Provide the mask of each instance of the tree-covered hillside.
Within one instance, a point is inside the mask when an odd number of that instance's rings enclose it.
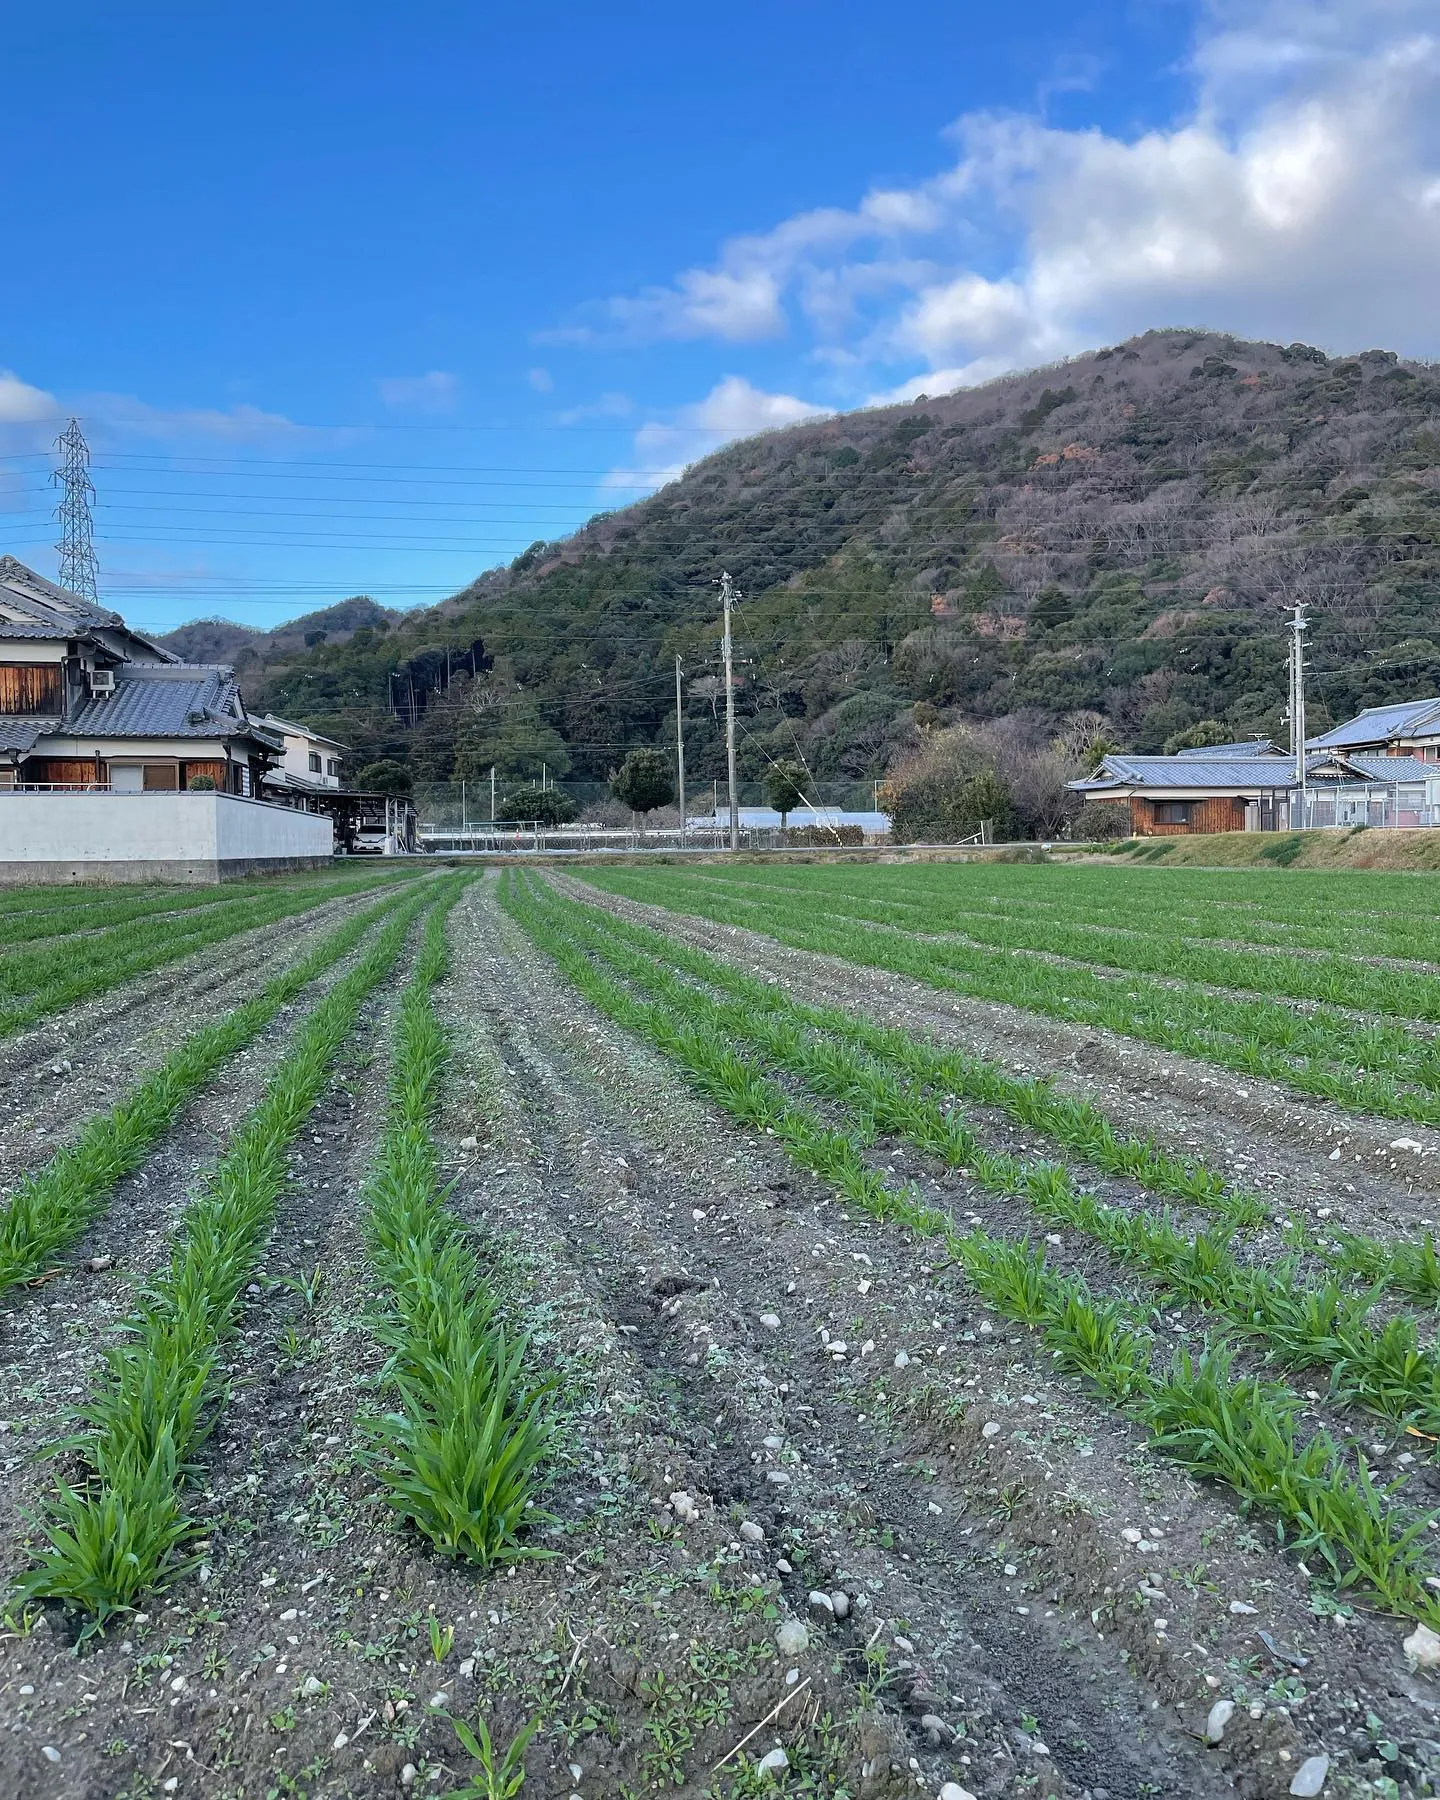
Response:
[[[567,541],[540,545],[444,604],[306,646],[293,632],[245,670],[250,702],[306,718],[354,747],[358,762],[393,756],[424,780],[503,775],[601,779],[635,746],[674,740],[674,656],[687,668],[687,763],[697,783],[723,773],[718,686],[718,573],[728,567],[747,596],[737,620],[745,772],[758,777],[770,756],[801,754],[821,781],[860,783],[881,775],[939,725],[1009,718],[1008,732],[1043,742],[1068,725],[1145,752],[1212,720],[1229,736],[1283,735],[1285,610],[1303,598],[1313,608],[1311,716],[1316,728],[1379,700],[1440,691],[1440,372],[1376,350],[1348,358],[1168,330],[976,390],[817,422],[729,446],[641,504],[598,518]]]

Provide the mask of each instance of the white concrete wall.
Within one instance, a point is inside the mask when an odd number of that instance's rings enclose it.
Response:
[[[25,880],[24,869],[34,867],[37,878],[85,878],[90,871],[104,879],[143,879],[148,867],[154,878],[217,879],[226,872],[246,872],[272,862],[277,868],[328,857],[333,853],[333,830],[330,819],[220,793],[0,793],[0,877]]]

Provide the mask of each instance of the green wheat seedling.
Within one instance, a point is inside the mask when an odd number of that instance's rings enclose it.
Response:
[[[944,1240],[947,1252],[990,1305],[1039,1332],[1062,1366],[1082,1375],[1145,1426],[1154,1446],[1196,1474],[1226,1481],[1245,1503],[1275,1515],[1288,1540],[1323,1557],[1340,1581],[1409,1616],[1440,1621],[1440,1608],[1427,1586],[1421,1547],[1430,1520],[1402,1517],[1395,1502],[1402,1483],[1377,1489],[1362,1463],[1358,1476],[1347,1468],[1343,1448],[1324,1433],[1299,1441],[1299,1397],[1281,1384],[1235,1377],[1224,1344],[1209,1344],[1199,1356],[1182,1355],[1161,1376],[1151,1372],[1151,1335],[1128,1308],[1094,1299],[1084,1282],[1049,1271],[1042,1251],[975,1232],[962,1234],[911,1190],[890,1188],[866,1165],[859,1145],[826,1126],[728,1047],[721,1033],[672,1022],[660,1007],[637,1000],[598,969],[568,934],[551,925],[531,886],[506,873],[501,886],[502,903],[588,999],[614,1019],[675,1058],[695,1086],[753,1128],[757,1118],[799,1165],[833,1182],[850,1206]]]
[[[92,1630],[148,1590],[168,1586],[188,1565],[185,1548],[195,1528],[184,1513],[182,1492],[223,1400],[222,1348],[239,1315],[243,1288],[256,1266],[287,1178],[287,1147],[323,1093],[333,1063],[356,1024],[362,1004],[397,964],[413,917],[430,901],[426,891],[408,897],[364,958],[334,986],[298,1029],[290,1051],[182,1218],[169,1267],[146,1288],[117,1340],[109,1346],[89,1398],[77,1410],[82,1429],[64,1448],[78,1452],[89,1472],[82,1486],[64,1486],[42,1506],[34,1522],[47,1547],[15,1589],[21,1600],[55,1598],[70,1602],[93,1616]]]
[[[478,1715],[473,1730],[465,1721],[451,1717],[450,1721],[460,1743],[477,1766],[463,1786],[447,1793],[442,1800],[514,1800],[527,1780],[523,1757],[540,1723],[538,1716],[524,1725],[502,1754],[497,1751],[484,1717]]]
[[[89,1120],[73,1143],[59,1151],[39,1173],[23,1181],[0,1216],[0,1293],[41,1273],[98,1218],[115,1183],[137,1167],[175,1121],[185,1106],[311,982],[350,953],[378,920],[395,907],[398,900],[389,897],[345,923],[252,998],[215,1023],[201,1027],[117,1106]]]
[[[431,1003],[431,992],[446,970],[446,903],[431,916],[412,982],[402,998],[396,1032],[387,1124],[366,1193],[368,1254],[383,1296],[374,1331],[388,1353],[382,1381],[394,1405],[365,1426],[388,1501],[442,1553],[484,1565],[541,1553],[522,1534],[550,1519],[535,1499],[552,1428],[548,1402],[554,1383],[528,1372],[528,1339],[508,1336],[460,1223],[444,1204],[430,1128],[447,1060],[447,1045]]]

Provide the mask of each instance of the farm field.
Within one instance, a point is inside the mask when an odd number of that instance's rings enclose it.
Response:
[[[122,918],[77,901],[36,929],[45,898],[0,912],[0,958],[70,949],[34,977],[48,1008],[0,1041],[0,1709],[0,1793],[104,1797],[466,1795],[624,1796],[1255,1795],[1422,1796],[1440,1780],[1432,1665],[1440,1659],[1440,1376],[1433,1042],[1440,945],[1420,880],[1046,867],[685,869],[656,865],[571,875],[434,871],[271,887],[190,907],[160,889]],[[150,956],[188,941],[192,916],[216,935],[129,969],[113,931]],[[102,989],[65,1000],[63,983],[92,958]]]

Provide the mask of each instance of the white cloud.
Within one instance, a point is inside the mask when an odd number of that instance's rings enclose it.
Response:
[[[0,427],[55,421],[60,413],[59,404],[52,395],[25,382],[11,371],[0,369]]]
[[[531,387],[537,392],[546,393],[553,391],[554,383],[553,377],[550,371],[543,367],[533,367],[528,372],[528,380]]]
[[[636,432],[632,465],[612,471],[605,479],[605,487],[629,491],[652,491],[680,477],[688,465],[728,442],[824,415],[828,410],[787,394],[763,392],[739,376],[726,376],[702,400],[679,409],[671,420],[650,420]]]
[[[1435,0],[1212,0],[1189,62],[1191,92],[1185,109],[1165,126],[1122,137],[1096,129],[1053,129],[1037,116],[968,115],[952,128],[957,161],[911,189],[876,188],[853,208],[810,211],[722,245],[713,268],[685,270],[668,286],[605,302],[582,341],[704,336],[731,343],[805,332],[804,355],[827,370],[834,396],[849,404],[872,393],[935,392],[1165,324],[1203,325],[1287,341],[1299,337],[1336,349],[1384,346],[1419,356],[1440,356],[1440,6]]]
[[[380,396],[385,405],[396,409],[434,413],[452,410],[457,401],[459,384],[456,375],[443,371],[432,371],[417,377],[381,378],[377,384]]]

